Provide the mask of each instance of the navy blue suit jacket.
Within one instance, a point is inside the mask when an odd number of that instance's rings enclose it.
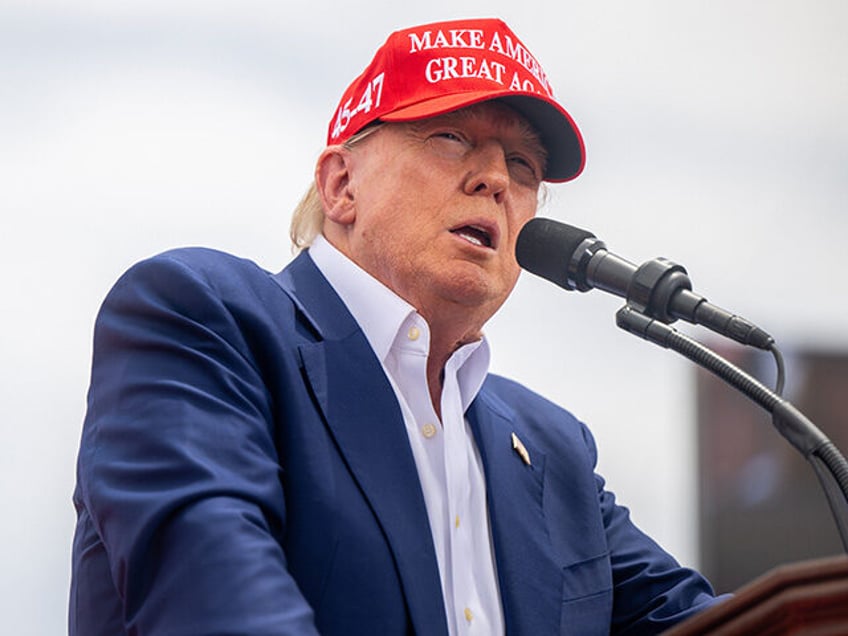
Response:
[[[424,502],[402,416],[391,387],[360,328],[306,253],[277,275],[268,274],[250,262],[210,250],[192,249],[168,252],[135,266],[112,288],[96,321],[91,389],[79,456],[69,633],[81,636],[127,634],[208,634],[443,635],[447,633],[437,564]],[[716,601],[700,575],[680,566],[634,526],[594,471],[596,451],[590,432],[569,413],[510,380],[490,375],[467,413],[483,461],[497,570],[508,634],[537,635],[559,634],[656,633]],[[511,433],[523,440],[533,464],[528,466],[512,448]]]

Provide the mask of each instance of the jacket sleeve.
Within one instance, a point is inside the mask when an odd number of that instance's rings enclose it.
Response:
[[[313,613],[289,573],[282,544],[286,526],[283,478],[275,444],[274,408],[263,379],[257,343],[251,337],[251,318],[242,308],[250,304],[250,293],[238,281],[208,274],[211,267],[222,267],[206,252],[160,255],[130,270],[109,293],[96,322],[91,387],[80,453],[76,505],[103,547],[87,553],[108,555],[108,566],[128,634],[315,634]],[[87,581],[77,579],[73,585],[82,590]],[[203,267],[189,266],[190,261],[202,262]]]
[[[710,584],[700,573],[684,567],[632,522],[628,509],[617,504],[613,493],[606,490],[604,479],[596,474],[598,495],[610,558],[614,588],[611,633],[632,635],[641,634],[647,636],[659,633],[720,601],[724,597],[716,597]],[[584,436],[594,461],[597,455],[594,439],[584,425]]]

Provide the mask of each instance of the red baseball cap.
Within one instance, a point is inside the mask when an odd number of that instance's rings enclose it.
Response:
[[[341,144],[369,124],[376,121],[401,122],[428,118],[484,101],[496,99],[505,103],[526,118],[537,130],[548,153],[545,180],[553,182],[569,181],[581,173],[585,163],[585,150],[581,133],[571,117],[555,99],[552,88],[540,64],[504,22],[498,19],[470,19],[433,23],[393,32],[376,53],[369,66],[346,90],[329,124],[327,144]]]

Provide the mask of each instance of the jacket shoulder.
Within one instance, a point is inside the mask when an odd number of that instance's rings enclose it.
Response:
[[[258,282],[271,280],[272,275],[251,260],[215,249],[202,247],[184,247],[165,251],[142,260],[131,266],[119,280],[117,286],[128,280],[151,278],[162,283],[167,282],[166,274],[173,276],[192,278],[215,286],[224,284],[231,280],[237,280],[242,283],[253,280]]]
[[[276,308],[280,302],[290,306],[289,298],[283,293],[271,274],[251,260],[213,249],[200,247],[189,247],[169,250],[137,262],[121,275],[107,295],[100,310],[124,306],[141,307],[152,304],[158,307],[167,306],[179,311],[208,311],[207,305],[211,302],[233,313],[262,311],[262,307]]]

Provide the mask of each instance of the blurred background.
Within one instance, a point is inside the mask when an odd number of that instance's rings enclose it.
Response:
[[[306,188],[339,95],[393,29],[446,18],[496,16],[504,18],[543,64],[560,100],[580,124],[589,150],[586,172],[573,183],[553,186],[542,214],[592,230],[615,252],[639,262],[661,255],[686,265],[697,291],[764,326],[788,352],[788,397],[798,395],[836,430],[846,430],[846,375],[839,370],[848,348],[848,289],[844,256],[848,214],[848,5],[838,0],[665,0],[585,2],[439,0],[294,3],[255,0],[221,1],[4,0],[0,7],[0,283],[2,303],[0,407],[0,633],[21,635],[65,633],[75,458],[85,406],[93,323],[99,304],[117,277],[133,262],[173,246],[205,245],[233,252],[276,272],[291,258],[287,235],[290,211]],[[824,511],[823,540],[782,530],[782,521],[755,522],[762,504],[794,517],[797,498],[781,499],[782,455],[793,452],[748,403],[725,408],[730,389],[708,385],[687,361],[616,329],[613,315],[622,302],[599,292],[580,296],[524,274],[514,295],[487,330],[494,346],[494,370],[512,376],[567,407],[590,425],[600,443],[600,471],[639,524],[687,565],[699,566],[730,588],[774,564],[795,559],[799,539],[826,555],[835,536],[821,493],[812,492]],[[764,526],[775,541],[751,542],[731,559],[749,569],[725,576],[719,537],[738,547],[736,533],[762,533]],[[741,361],[768,375],[769,362],[755,357]]]

